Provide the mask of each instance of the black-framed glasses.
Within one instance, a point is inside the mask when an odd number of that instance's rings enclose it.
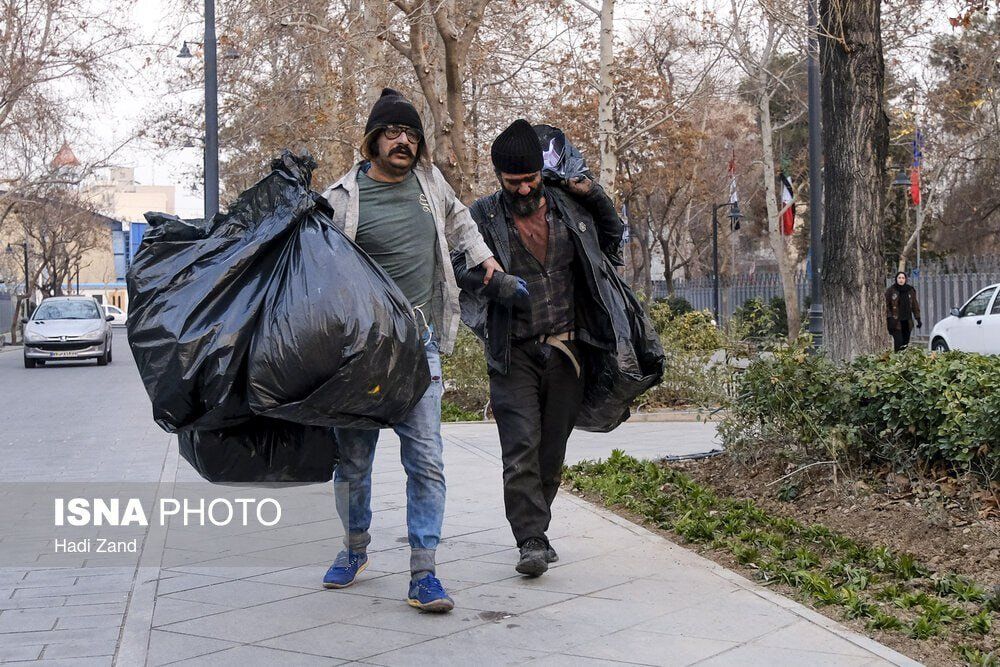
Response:
[[[415,129],[407,126],[395,125],[389,125],[383,128],[384,135],[390,140],[398,138],[401,134],[405,132],[408,141],[415,144],[419,142],[422,138],[422,133]]]

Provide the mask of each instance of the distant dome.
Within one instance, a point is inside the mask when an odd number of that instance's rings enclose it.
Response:
[[[68,167],[75,167],[81,165],[68,143],[68,141],[65,141],[55,157],[51,162],[51,166],[57,169]]]

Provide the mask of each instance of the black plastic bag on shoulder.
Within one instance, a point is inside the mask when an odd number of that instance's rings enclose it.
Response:
[[[168,432],[228,429],[259,415],[319,426],[387,427],[403,418],[420,399],[431,381],[420,334],[408,304],[396,285],[369,257],[334,227],[327,201],[308,189],[315,164],[308,155],[295,156],[288,151],[272,163],[271,173],[240,196],[228,212],[204,227],[161,214],[146,214],[152,229],[142,244],[127,277],[130,297],[129,342],[151,401],[155,421]]]
[[[543,149],[543,165],[542,175],[545,180],[558,183],[582,177],[593,179],[593,175],[590,171],[583,156],[572,144],[561,129],[545,124],[533,125]]]

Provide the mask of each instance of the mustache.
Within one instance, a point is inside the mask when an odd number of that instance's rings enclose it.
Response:
[[[389,155],[400,154],[409,157],[413,157],[413,153],[407,146],[403,145],[398,145],[389,151]]]

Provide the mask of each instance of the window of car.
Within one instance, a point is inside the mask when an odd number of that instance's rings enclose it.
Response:
[[[994,301],[991,311],[991,315],[1000,315],[1000,294],[998,294]]]
[[[122,314],[122,311],[116,307],[112,306],[105,306],[106,311],[110,314],[116,314],[114,315]]]
[[[51,301],[40,304],[33,317],[34,320],[75,319],[103,319],[96,302],[85,300],[66,300],[64,301]]]
[[[979,316],[984,315],[996,288],[988,288],[975,295],[963,308],[961,312],[961,317],[972,316]]]

